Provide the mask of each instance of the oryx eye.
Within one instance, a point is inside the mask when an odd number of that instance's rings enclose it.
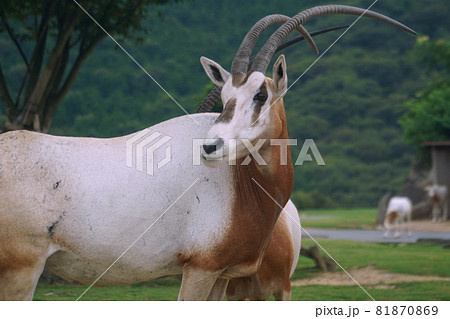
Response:
[[[260,92],[258,93],[254,96],[253,101],[259,103],[257,102],[261,103],[265,102],[267,99],[267,94]]]

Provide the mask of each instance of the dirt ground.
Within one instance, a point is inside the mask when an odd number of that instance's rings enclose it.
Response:
[[[445,222],[434,223],[429,220],[415,220],[411,222],[411,225],[412,231],[421,231],[442,232],[450,232],[450,220],[449,220]],[[367,226],[367,228],[362,227],[364,228],[362,229],[374,229],[374,226]],[[378,226],[376,228],[378,229],[382,226]]]
[[[411,226],[413,231],[425,231],[444,232],[450,232],[450,220],[445,222],[433,223],[429,220],[416,220],[418,221],[413,221],[411,222]]]
[[[347,272],[361,285],[379,285],[374,288],[384,289],[395,288],[394,286],[385,286],[387,285],[401,282],[422,281],[450,281],[450,277],[423,276],[400,274],[394,274],[381,270],[375,269],[373,265],[368,267],[352,269]],[[296,280],[292,282],[292,286],[321,285],[344,286],[352,286],[356,283],[344,272],[326,272],[317,277],[309,279]],[[379,284],[385,284],[384,286]]]

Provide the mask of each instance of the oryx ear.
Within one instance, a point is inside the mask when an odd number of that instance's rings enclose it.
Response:
[[[286,92],[287,88],[287,77],[285,55],[280,55],[276,61],[273,67],[273,83],[275,91],[276,94],[280,96],[284,94]]]
[[[213,61],[207,58],[201,56],[200,60],[203,67],[206,73],[213,83],[218,86],[221,87],[225,84],[228,79],[230,74],[220,66],[220,65]]]

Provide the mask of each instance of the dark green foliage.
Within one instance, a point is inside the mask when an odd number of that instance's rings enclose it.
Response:
[[[330,197],[328,197],[322,193],[315,191],[308,193],[299,190],[292,193],[291,198],[295,205],[296,205],[297,209],[302,210],[308,208],[333,208],[339,205],[333,201]]]
[[[426,150],[421,143],[431,141],[445,141],[450,140],[450,108],[449,104],[450,98],[450,41],[439,40],[437,41],[430,41],[426,38],[422,38],[416,45],[415,51],[418,58],[427,68],[430,80],[425,86],[425,88],[419,91],[414,99],[409,100],[405,105],[406,113],[401,117],[400,122],[404,130],[405,139],[415,145],[419,150],[422,156],[426,155]]]
[[[413,53],[416,37],[378,21],[362,18],[290,89],[285,98],[290,138],[299,139],[299,146],[291,148],[295,161],[304,139],[313,138],[327,166],[319,166],[309,161],[295,168],[295,191],[300,191],[303,197],[320,198],[311,205],[375,206],[379,198],[387,191],[399,191],[411,165],[414,149],[403,141],[402,130],[397,121],[405,110],[401,106],[427,84],[429,74]],[[195,111],[211,85],[199,62],[199,57],[203,55],[220,63],[224,68],[229,69],[235,52],[246,31],[260,18],[270,13],[280,13],[292,16],[303,9],[330,2],[313,0],[257,1],[216,1],[197,0],[190,2],[171,4],[160,8],[163,19],[158,18],[158,13],[150,10],[142,28],[149,31],[140,46],[134,46],[134,40],[124,37],[121,43],[164,88],[190,112]],[[85,63],[72,87],[55,116],[50,132],[54,134],[105,137],[126,134],[176,116],[184,115],[183,111],[149,78],[109,39],[104,39]],[[396,19],[434,40],[439,38],[448,39],[448,2],[443,0],[429,1],[379,1],[372,9]],[[309,47],[303,42],[283,52],[287,59],[289,84],[299,77],[316,58]],[[13,79],[20,73],[19,57],[13,55],[14,46],[4,35],[0,35],[0,58],[6,78]],[[325,16],[306,22],[305,27],[311,31],[326,27],[353,23],[355,16]],[[338,31],[315,38],[319,49],[322,53],[343,31]],[[340,4],[368,7],[373,1],[357,0],[339,0]],[[0,122],[6,119],[1,113]]]
[[[135,44],[143,41],[143,35],[148,29],[141,25],[150,10],[155,11],[154,6],[166,3],[170,0],[121,0],[117,1],[103,0],[93,2],[83,1],[55,1],[51,0],[15,1],[4,0],[0,4],[0,34],[7,49],[6,54],[7,64],[0,60],[0,95],[8,120],[3,126],[2,131],[25,129],[44,132],[48,132],[54,115],[76,78],[83,63],[102,39],[107,36],[106,32],[112,33],[119,41],[130,40]],[[11,69],[5,69],[5,77],[2,65],[15,66],[11,75]]]

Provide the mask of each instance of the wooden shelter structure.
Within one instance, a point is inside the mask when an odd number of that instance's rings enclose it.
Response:
[[[446,185],[449,190],[450,188],[450,141],[430,141],[422,143],[423,146],[431,147],[432,165],[430,173],[430,178],[433,183],[440,185]],[[450,212],[450,201],[447,201],[448,208]]]
[[[433,142],[425,142],[421,145],[431,147],[432,165],[430,175],[432,182],[441,185],[446,185],[450,188],[450,141],[435,141]]]

